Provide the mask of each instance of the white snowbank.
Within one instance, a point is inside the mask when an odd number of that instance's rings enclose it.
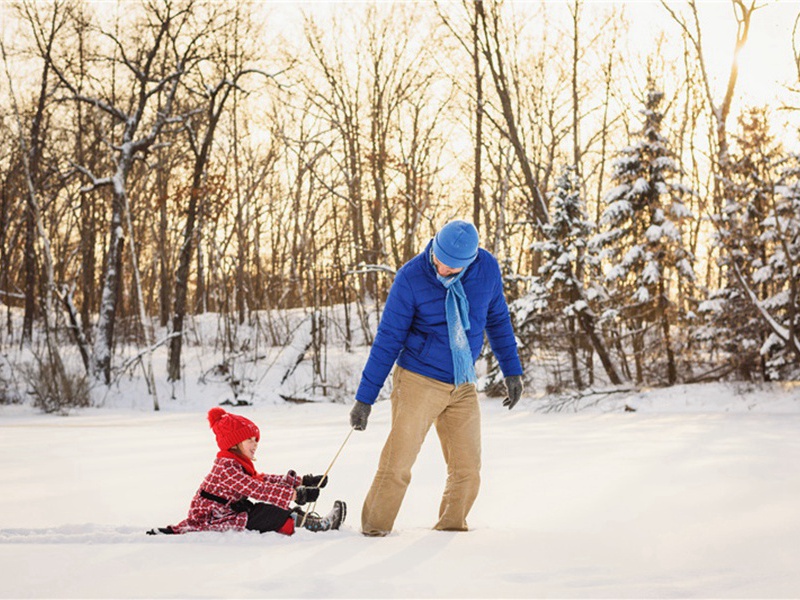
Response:
[[[470,533],[432,532],[444,483],[444,466],[434,431],[423,448],[394,533],[385,539],[365,538],[358,533],[361,502],[370,483],[389,424],[389,405],[378,403],[366,431],[354,433],[337,462],[317,507],[323,512],[336,497],[348,501],[349,516],[341,532],[318,534],[302,531],[290,538],[274,534],[236,533],[146,537],[145,529],[181,520],[195,490],[213,460],[214,446],[200,398],[195,408],[165,402],[162,414],[122,409],[83,410],[69,418],[35,415],[23,407],[0,407],[0,598],[396,597],[407,598],[604,597],[797,597],[800,593],[797,541],[800,537],[800,434],[800,391],[787,386],[741,390],[717,386],[687,386],[636,394],[612,394],[593,405],[571,407],[581,412],[542,413],[543,399],[528,397],[510,413],[496,400],[483,400],[484,461],[482,490],[470,518]],[[233,409],[255,420],[263,431],[257,466],[265,472],[324,471],[347,434],[348,405],[266,405]],[[626,404],[638,412],[621,412]]]

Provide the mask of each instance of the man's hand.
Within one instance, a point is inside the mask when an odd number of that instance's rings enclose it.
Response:
[[[370,412],[371,412],[371,405],[356,400],[354,405],[350,413],[350,423],[353,428],[359,431],[365,430]]]
[[[520,398],[523,390],[523,383],[522,376],[518,375],[505,377],[505,382],[507,390],[508,396],[503,402],[503,406],[507,406],[510,410],[516,405]]]

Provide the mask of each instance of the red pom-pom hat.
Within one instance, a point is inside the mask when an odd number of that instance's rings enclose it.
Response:
[[[228,413],[223,409],[219,407],[214,407],[208,411],[208,420],[211,428],[215,434],[217,443],[220,450],[229,450],[243,441],[253,437],[260,442],[260,432],[257,426],[253,422],[246,418],[239,415]]]

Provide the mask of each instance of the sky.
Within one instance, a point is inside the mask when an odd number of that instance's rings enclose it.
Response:
[[[752,18],[748,42],[739,59],[739,82],[742,99],[758,104],[771,102],[775,96],[786,99],[781,86],[797,81],[797,71],[793,60],[792,41],[792,28],[800,10],[800,2],[790,1],[756,2],[763,7],[755,12]],[[736,37],[736,23],[730,1],[702,1],[698,2],[703,30],[703,40],[709,72],[717,79],[722,94],[729,74]],[[661,6],[654,6],[653,10],[657,13],[656,19],[664,21],[666,12]],[[678,2],[671,3],[680,6]]]
[[[796,0],[761,0],[752,20],[748,43],[740,58],[739,82],[734,107],[734,114],[746,104],[762,105],[769,104],[776,108],[784,104],[800,105],[797,94],[786,89],[798,79],[792,46],[793,27],[800,11],[800,3]],[[624,7],[624,12],[631,25],[629,35],[620,42],[621,47],[627,48],[628,56],[645,55],[654,49],[654,32],[664,30],[670,60],[676,60],[682,51],[680,30],[659,2],[652,0],[627,1],[585,0],[583,14],[590,15]],[[715,97],[721,99],[730,69],[737,28],[730,0],[700,0],[698,4],[703,33],[703,41],[708,72],[715,81],[714,88]],[[283,36],[284,40],[293,43],[302,39],[303,15],[313,15],[322,26],[333,16],[341,19],[343,15],[358,14],[357,7],[368,4],[363,2],[298,2],[266,1],[257,3],[264,11],[264,24],[268,41],[265,47],[275,47],[276,36]],[[17,24],[9,17],[12,9],[10,0],[0,0],[3,42],[10,49],[18,38]],[[516,1],[509,3],[521,18],[530,18],[533,22],[528,35],[537,36],[536,23],[540,20],[541,2]],[[554,27],[569,29],[570,1],[547,2],[547,10]],[[783,111],[772,116],[780,123],[790,125],[790,135],[796,138],[795,127],[800,123],[793,113]],[[106,12],[117,3],[109,0],[97,0],[89,3]],[[688,14],[686,4],[678,0],[670,0],[676,11]],[[15,93],[20,94],[24,91],[18,83]],[[441,4],[453,4],[453,0]],[[4,83],[0,90],[8,88]]]
[[[800,10],[800,3],[796,0],[761,0],[755,4],[761,6],[753,16],[749,43],[741,57],[741,73],[742,91],[756,99],[767,99],[776,83],[797,80],[797,70],[793,62],[792,45],[792,30]],[[698,0],[709,71],[715,76],[727,79],[735,37],[736,25],[730,0]],[[587,12],[615,7],[624,7],[633,25],[630,46],[634,51],[652,46],[653,32],[663,26],[671,30],[670,37],[677,39],[677,30],[659,1],[649,0],[610,1],[606,0],[585,0],[584,7]],[[293,2],[276,0],[256,1],[270,14],[275,16],[276,27],[281,30],[302,27],[302,14],[310,14],[324,20],[333,15],[341,15],[337,7],[366,5],[366,2],[342,2],[318,1]],[[3,17],[3,40],[8,46],[14,34],[11,0],[0,0],[0,13]],[[560,0],[549,10],[566,25],[570,2]],[[538,10],[539,2],[518,1],[512,2],[519,14]],[[88,4],[97,6],[100,10],[107,9],[116,3],[112,0],[89,0]],[[677,0],[671,0],[670,5],[679,11],[687,11],[684,3]],[[123,0],[122,6],[131,0]]]
[[[747,44],[739,56],[739,74],[732,115],[747,105],[769,105],[776,109],[773,116],[777,123],[790,124],[786,139],[796,140],[796,128],[800,123],[794,112],[776,111],[785,104],[800,106],[798,94],[787,89],[799,80],[792,44],[793,28],[800,11],[800,1],[762,0],[754,3],[760,7],[753,15]],[[626,50],[628,63],[639,64],[634,58],[643,58],[654,51],[656,32],[664,32],[666,49],[663,56],[678,62],[683,51],[682,31],[657,0],[631,0],[626,2],[602,0],[586,0],[583,4],[583,13],[587,23],[596,23],[595,16],[623,8],[625,17],[630,24],[626,37],[617,43]],[[737,27],[731,0],[699,0],[698,7],[707,70],[712,80],[712,90],[717,102],[721,102],[727,83],[733,58]],[[345,12],[336,8],[352,8],[367,3],[351,2],[323,2],[277,3],[267,2],[263,5],[278,18],[273,20],[283,29],[302,26],[301,14],[313,15],[321,24],[335,15],[340,20]],[[542,2],[514,1],[508,3],[525,27],[530,43],[543,33],[539,28],[545,20],[542,16]],[[570,12],[573,1],[546,2],[547,21],[553,27],[566,31],[571,27]],[[689,15],[686,3],[680,0],[670,0],[669,4],[678,14]],[[444,6],[462,4],[451,0],[442,2]],[[591,36],[591,30],[583,32]],[[748,5],[754,0],[745,0]]]

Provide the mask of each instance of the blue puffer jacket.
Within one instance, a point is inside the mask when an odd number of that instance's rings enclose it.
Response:
[[[446,290],[436,277],[435,268],[430,261],[431,241],[422,253],[413,258],[399,269],[389,293],[381,320],[355,398],[367,404],[373,404],[395,362],[407,370],[447,383],[454,383],[454,376],[445,309]],[[487,250],[479,249],[478,255],[461,279],[469,304],[470,329],[467,333],[474,361],[482,349],[484,330],[504,375],[522,375],[522,369],[503,291],[501,274],[497,261]]]

